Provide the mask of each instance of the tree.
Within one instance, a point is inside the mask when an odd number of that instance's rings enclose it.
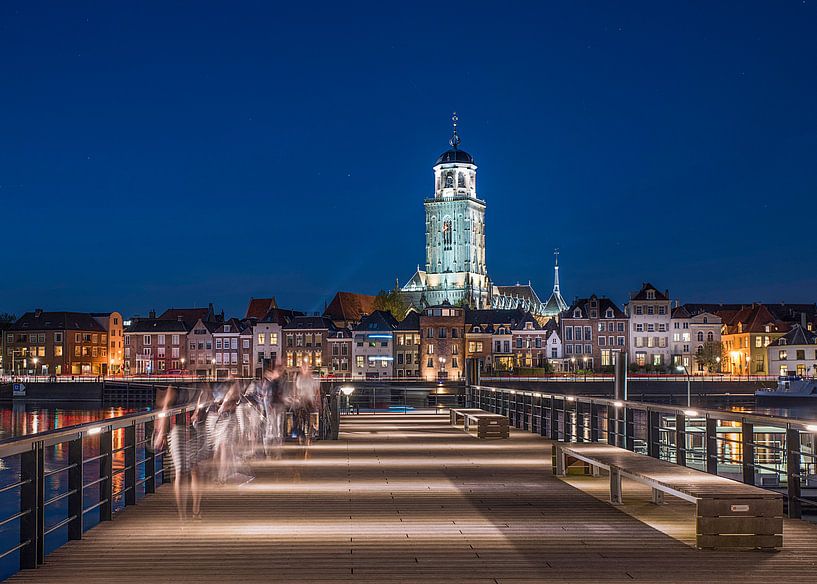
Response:
[[[696,363],[702,366],[709,372],[714,372],[719,370],[719,360],[722,354],[722,343],[718,341],[707,341],[702,345],[701,350],[697,352],[695,357]]]
[[[13,323],[17,320],[17,318],[14,314],[10,313],[7,313],[3,312],[5,313],[0,313],[0,324],[4,324]]]
[[[375,309],[389,312],[399,321],[404,319],[408,309],[408,305],[396,287],[390,291],[380,290],[375,298],[374,305]]]

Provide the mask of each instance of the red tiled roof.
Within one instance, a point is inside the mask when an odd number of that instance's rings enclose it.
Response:
[[[338,292],[325,310],[324,315],[335,321],[360,321],[363,315],[372,313],[375,309],[375,296],[348,292]]]
[[[249,318],[262,319],[272,309],[277,307],[277,303],[275,297],[271,297],[267,298],[251,298],[244,318]]]

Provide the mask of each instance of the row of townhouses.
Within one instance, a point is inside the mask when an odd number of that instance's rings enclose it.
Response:
[[[119,312],[89,313],[31,311],[12,323],[3,324],[0,367],[4,373],[51,375],[152,375],[183,374],[207,377],[257,377],[276,363],[293,370],[305,363],[320,373],[341,378],[386,378],[463,379],[468,360],[486,374],[532,374],[588,371],[608,372],[620,354],[627,354],[631,369],[656,372],[721,373],[736,375],[817,374],[817,306],[810,304],[681,304],[670,299],[669,293],[646,283],[621,307],[605,296],[595,295],[575,300],[555,317],[535,316],[524,307],[475,309],[445,304],[410,310],[400,319],[377,307],[374,296],[339,292],[320,316],[279,308],[274,298],[251,299],[243,318],[227,318],[212,307],[171,309],[124,321]]]

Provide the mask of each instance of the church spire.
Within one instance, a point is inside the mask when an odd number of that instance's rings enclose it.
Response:
[[[456,112],[453,112],[452,119],[453,132],[449,142],[451,147],[456,150],[458,147],[461,141],[457,131],[458,117]]]
[[[558,261],[559,251],[557,247],[554,251],[555,260],[554,273],[554,283],[553,292],[556,294],[560,294],[559,275],[559,268]]]

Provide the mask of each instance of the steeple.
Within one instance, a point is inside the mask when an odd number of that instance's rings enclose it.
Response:
[[[549,316],[554,317],[568,308],[567,304],[562,297],[560,292],[559,271],[558,258],[559,254],[559,250],[555,248],[554,253],[555,258],[554,271],[554,281],[553,292],[545,304],[544,312],[545,316]]]

